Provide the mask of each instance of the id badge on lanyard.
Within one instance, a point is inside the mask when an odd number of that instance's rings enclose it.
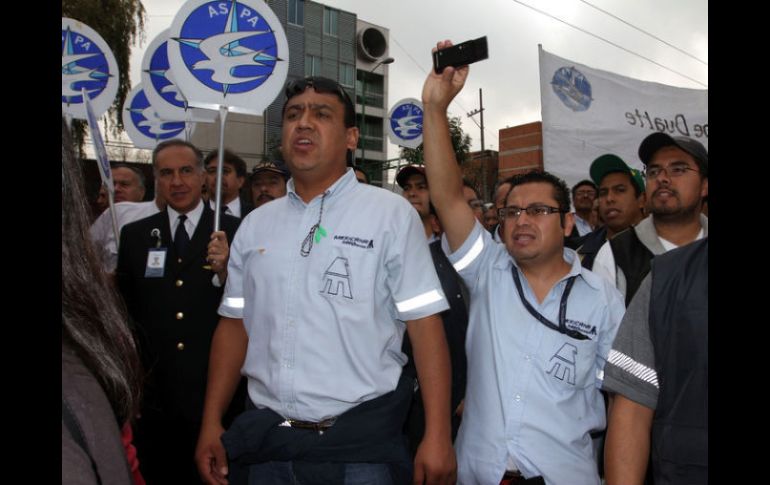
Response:
[[[164,275],[165,262],[167,254],[167,248],[161,247],[160,231],[154,228],[151,234],[156,240],[155,248],[150,248],[148,251],[148,255],[145,273],[145,278],[162,278]]]

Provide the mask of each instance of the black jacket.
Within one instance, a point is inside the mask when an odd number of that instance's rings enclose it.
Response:
[[[124,298],[130,315],[136,324],[141,355],[148,374],[143,413],[157,413],[196,422],[201,420],[206,385],[209,353],[212,337],[219,320],[217,311],[225,287],[215,287],[212,282],[213,272],[206,268],[207,248],[213,228],[213,212],[205,203],[203,213],[181,261],[175,251],[166,210],[149,217],[124,226],[121,232],[118,261],[116,273],[119,288]],[[159,229],[161,236],[161,246],[167,248],[164,275],[160,278],[145,278],[149,250],[156,247],[156,238],[151,235],[153,229]],[[220,225],[231,243],[240,220],[228,215],[221,215]]]

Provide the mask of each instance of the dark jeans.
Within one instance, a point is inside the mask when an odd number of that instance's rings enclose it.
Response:
[[[249,485],[314,485],[310,483],[299,482],[294,475],[292,462],[283,462],[273,461],[252,465],[249,469]],[[345,468],[345,474],[344,485],[393,485],[388,464],[366,463],[346,463]]]

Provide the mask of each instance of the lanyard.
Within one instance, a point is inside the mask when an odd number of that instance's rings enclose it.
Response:
[[[586,335],[566,327],[566,317],[567,301],[573,285],[577,276],[572,276],[568,279],[561,299],[559,311],[559,325],[555,324],[542,315],[529,303],[525,297],[516,267],[512,265],[512,270],[513,278],[521,300],[528,312],[534,317],[546,326],[561,333],[578,340],[585,340],[589,338]]]

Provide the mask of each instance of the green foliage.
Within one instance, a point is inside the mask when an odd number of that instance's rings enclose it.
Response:
[[[108,121],[107,125],[115,136],[124,129],[120,114],[125,100],[132,87],[129,73],[131,49],[137,40],[144,41],[144,28],[146,17],[146,12],[140,0],[62,0],[62,16],[77,20],[87,25],[100,34],[112,51],[115,57],[119,72],[119,81],[117,93],[115,100],[109,111]],[[86,123],[78,120],[73,120],[73,134],[82,150],[83,137]]]
[[[461,126],[461,118],[457,116],[448,119],[452,144],[458,164],[462,165],[467,160],[470,149],[471,139],[469,135],[464,133]],[[400,156],[411,164],[424,164],[424,157],[423,146],[421,143],[416,149],[402,148],[400,152]]]

